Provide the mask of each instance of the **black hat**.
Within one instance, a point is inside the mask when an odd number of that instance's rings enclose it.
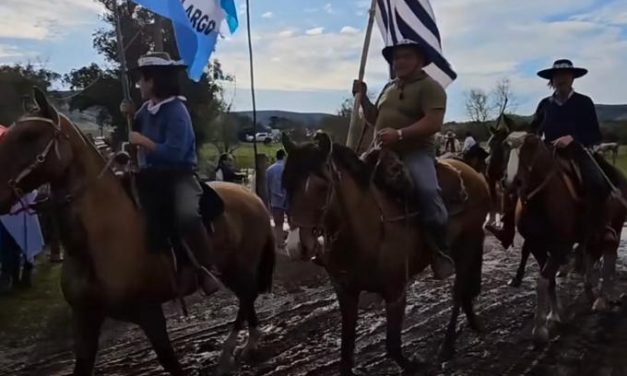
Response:
[[[424,66],[428,65],[433,61],[432,54],[430,47],[425,46],[423,43],[407,39],[399,41],[393,45],[387,46],[382,50],[382,54],[389,64],[391,64],[393,60],[393,54],[395,49],[399,47],[410,47],[415,49],[419,51],[425,58],[425,62]]]
[[[587,74],[589,70],[582,68],[574,67],[572,61],[565,59],[561,59],[555,61],[552,68],[542,70],[537,73],[539,77],[546,79],[551,80],[556,72],[561,71],[569,71],[573,73],[574,78],[579,78]]]

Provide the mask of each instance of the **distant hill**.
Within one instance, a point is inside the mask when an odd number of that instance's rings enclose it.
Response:
[[[597,114],[600,122],[614,122],[627,121],[627,105],[605,105],[601,104],[596,106]]]
[[[272,117],[284,118],[295,123],[300,123],[307,127],[315,127],[319,125],[322,120],[326,117],[335,115],[322,113],[303,113],[284,111],[266,110],[268,111],[257,111],[257,123],[268,128]],[[252,119],[253,114],[252,111],[242,111],[234,113],[243,116],[245,116]]]

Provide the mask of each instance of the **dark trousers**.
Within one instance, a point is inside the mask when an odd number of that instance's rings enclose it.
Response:
[[[0,275],[4,278],[8,277],[15,282],[19,279],[20,270],[22,255],[21,249],[14,240],[3,225],[0,222]]]

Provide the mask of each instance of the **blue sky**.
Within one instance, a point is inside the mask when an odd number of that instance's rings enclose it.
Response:
[[[545,83],[534,75],[536,71],[549,65],[557,58],[566,57],[591,70],[590,74],[576,83],[576,89],[592,96],[597,103],[627,103],[627,0],[431,0],[443,39],[444,53],[458,72],[459,78],[447,90],[449,97],[448,120],[465,119],[464,93],[471,88],[479,88],[489,92],[498,80],[508,77],[516,94],[517,111],[523,113],[531,113],[539,99],[548,94]],[[334,112],[349,94],[351,81],[357,75],[360,51],[362,46],[368,0],[252,0],[252,15],[258,107],[262,109],[327,112]],[[102,59],[92,49],[92,32],[101,25],[98,15],[101,10],[96,3],[88,0],[3,0],[0,5],[4,20],[0,27],[0,63],[34,61],[62,73],[93,62],[102,63]],[[236,0],[241,16],[241,28],[233,35],[220,42],[215,56],[221,60],[225,70],[237,77],[235,85],[227,85],[227,99],[232,100],[236,109],[245,110],[250,109],[250,96],[243,1]],[[373,95],[384,85],[388,69],[380,55],[382,44],[380,35],[375,29],[368,62],[366,79]]]

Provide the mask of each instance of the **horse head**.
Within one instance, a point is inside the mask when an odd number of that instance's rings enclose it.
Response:
[[[44,93],[35,87],[34,92],[35,102],[38,109],[20,118],[9,128],[0,144],[0,195],[0,213],[7,213],[15,203],[19,201],[23,195],[45,184],[61,179],[67,170],[73,158],[72,148],[66,132],[68,120],[59,114],[55,108],[48,101]]]

